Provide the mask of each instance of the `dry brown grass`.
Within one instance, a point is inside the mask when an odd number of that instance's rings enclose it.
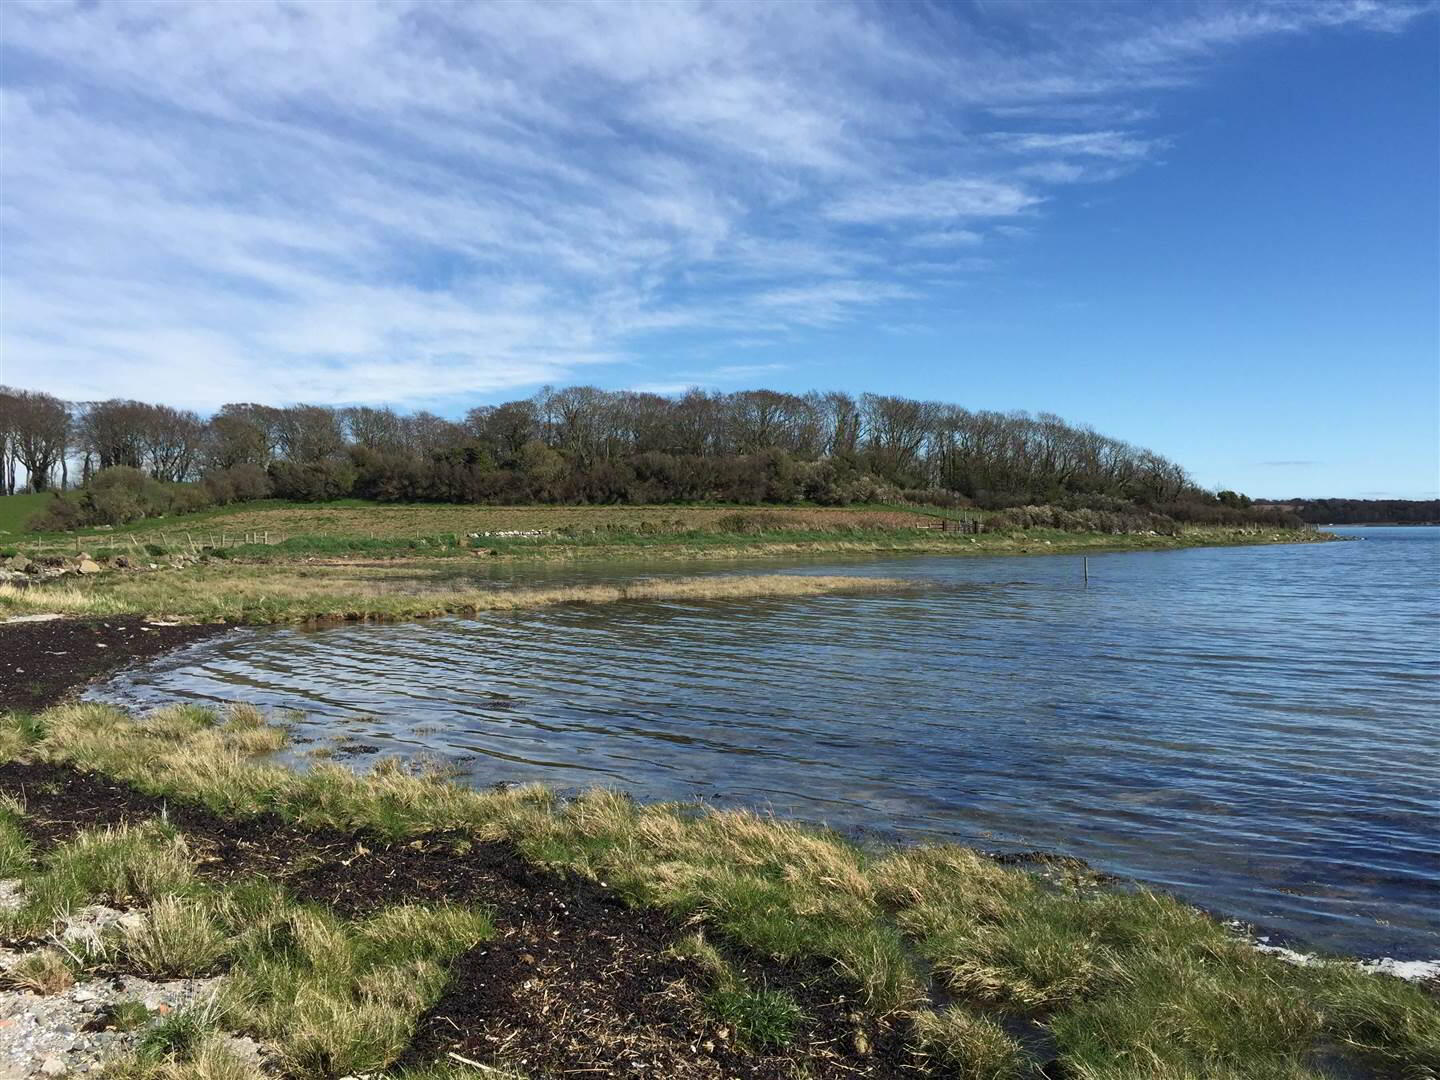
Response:
[[[906,584],[896,579],[814,575],[724,575],[546,588],[497,588],[478,576],[455,575],[452,564],[414,561],[379,566],[290,564],[273,565],[211,564],[168,573],[108,575],[75,585],[38,586],[21,589],[0,585],[0,614],[55,613],[78,616],[136,615],[245,623],[291,622],[316,620],[397,619],[574,604],[596,604],[629,601],[691,601],[814,596],[832,592],[894,589]]]
[[[60,993],[74,985],[75,979],[71,959],[58,948],[47,947],[26,954],[16,960],[0,979],[0,983],[44,995]]]

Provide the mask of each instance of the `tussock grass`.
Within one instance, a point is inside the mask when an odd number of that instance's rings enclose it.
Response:
[[[219,1037],[208,1037],[183,1053],[156,1059],[149,1055],[137,1054],[103,1068],[97,1075],[103,1080],[266,1080],[271,1075],[256,1065],[240,1058]]]
[[[58,948],[48,947],[27,953],[17,959],[0,977],[0,984],[27,990],[44,995],[59,993],[70,988],[75,982],[74,962],[71,956]]]
[[[212,565],[165,573],[107,575],[82,585],[0,586],[0,614],[53,613],[86,617],[130,615],[244,623],[273,623],[312,620],[394,619],[513,610],[572,604],[600,604],[630,601],[697,601],[816,596],[834,592],[888,590],[906,585],[894,579],[817,575],[724,575],[550,588],[498,588],[431,568],[427,582],[425,567],[414,568],[408,580],[370,568],[251,565]]]
[[[963,1077],[967,1080],[1025,1080],[1036,1075],[1022,1045],[992,1021],[977,1015],[962,1006],[951,1006],[941,1011],[923,1010],[913,1018],[912,1029],[918,1048],[927,1060],[932,1074]]]
[[[126,961],[142,973],[153,976],[181,978],[205,975],[215,970],[227,953],[227,935],[214,917],[209,905],[196,899],[174,896],[165,896],[156,900],[148,909],[139,923],[122,929],[119,948]]]
[[[1406,1080],[1429,1080],[1440,1075],[1440,1018],[1433,998],[1398,980],[1378,977],[1346,967],[1328,966],[1314,970],[1314,996],[1322,1021],[1321,1028],[1341,1041],[1398,1070],[1406,1070]]]
[[[102,1080],[261,1080],[269,1074],[252,1063],[241,1059],[227,1045],[221,1033],[222,1014],[214,1001],[185,1009],[166,1017],[145,1032],[136,1050],[131,1054],[102,1068],[98,1074]]]
[[[712,984],[709,1004],[759,1045],[796,1023],[785,1002],[743,983],[724,959],[731,945],[790,961],[829,961],[857,987],[856,1005],[872,1015],[909,1017],[916,1048],[942,1074],[1007,1077],[1017,1068],[1013,1040],[982,1012],[999,1011],[1047,1028],[1070,1075],[1089,1080],[1200,1080],[1316,1076],[1316,1048],[1338,1047],[1399,1077],[1423,1077],[1439,1060],[1440,1005],[1421,989],[1338,965],[1297,968],[1250,949],[1205,914],[1160,894],[1100,889],[1078,874],[1058,882],[994,863],[964,848],[942,845],[873,852],[831,833],[742,811],[710,811],[682,805],[646,805],[605,790],[562,803],[539,787],[480,793],[393,763],[364,776],[330,764],[300,774],[256,758],[284,741],[256,712],[174,708],[138,717],[104,705],[57,707],[19,736],[27,755],[100,771],[155,794],[196,799],[227,815],[272,812],[305,824],[371,830],[394,839],[447,829],[513,842],[531,861],[593,876],[633,903],[662,908],[706,931],[686,947]],[[231,891],[211,913],[232,932],[229,1010],[283,1044],[287,1069],[304,1076],[373,1069],[402,1044],[417,1011],[441,991],[446,958],[487,931],[478,914],[399,908],[353,926],[258,887]],[[86,889],[191,895],[182,842],[158,829],[145,834],[144,857],[101,856],[84,880]],[[937,1012],[927,1007],[926,980],[938,980],[960,1004]],[[32,884],[50,874],[74,881],[64,849],[46,859]],[[115,850],[137,840],[93,835],[80,843]]]
[[[236,963],[225,985],[223,1004],[232,1021],[272,1041],[279,1048],[286,1069],[297,1076],[317,1078],[375,1071],[389,1064],[409,1043],[417,1016],[439,997],[448,979],[448,961],[494,934],[484,912],[455,907],[427,908],[408,906],[391,908],[362,923],[349,925],[323,909],[294,905],[272,897],[263,910],[253,906],[259,897],[251,897],[248,904],[252,922],[236,942]]]
[[[124,826],[84,831],[46,855],[38,872],[24,879],[23,899],[20,908],[0,914],[0,935],[14,939],[26,939],[48,935],[70,914],[97,900],[120,906],[145,903],[165,895],[188,891],[194,884],[194,860],[185,843],[173,830],[155,822],[139,826]]]

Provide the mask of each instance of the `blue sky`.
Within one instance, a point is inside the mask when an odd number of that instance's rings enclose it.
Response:
[[[1055,412],[1180,459],[1201,483],[1259,494],[1434,497],[1440,484],[1440,175],[1440,16],[1430,3],[1037,3],[413,4],[11,3],[0,21],[0,240],[0,379],[79,400],[126,395],[204,409],[232,400],[380,403],[451,413],[565,382],[678,391],[688,385],[895,392],[990,408]]]

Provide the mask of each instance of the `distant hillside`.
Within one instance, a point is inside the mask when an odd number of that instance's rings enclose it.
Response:
[[[1440,524],[1440,500],[1297,499],[1283,500],[1256,500],[1255,505],[1293,513],[1309,524]]]

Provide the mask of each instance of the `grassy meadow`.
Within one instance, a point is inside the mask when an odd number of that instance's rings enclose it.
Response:
[[[686,972],[665,992],[728,1042],[731,1063],[796,1047],[807,1026],[806,979],[844,988],[847,1060],[863,1064],[873,1038],[898,1040],[906,1075],[1014,1080],[1060,1075],[1088,1080],[1315,1080],[1332,1075],[1432,1078],[1440,1067],[1440,1004],[1424,990],[1336,962],[1298,968],[1253,950],[1215,920],[1158,892],[1107,887],[1080,866],[1043,874],[1002,866],[960,846],[865,849],[827,832],[746,812],[641,804],[604,790],[565,802],[536,787],[478,792],[391,762],[364,776],[329,763],[296,772],[267,760],[288,735],[248,706],[221,713],[183,706],[140,715],[86,703],[0,721],[0,760],[112,779],[176,812],[77,832],[41,851],[34,842],[36,808],[13,796],[0,805],[0,872],[23,882],[23,903],[0,918],[0,936],[13,941],[43,940],[69,910],[95,900],[121,901],[144,916],[85,949],[37,949],[10,978],[45,992],[92,971],[126,969],[171,975],[222,973],[222,989],[204,1013],[173,1018],[107,1074],[114,1079],[259,1080],[260,1071],[225,1056],[220,1032],[249,1032],[275,1047],[282,1075],[322,1080],[392,1069],[457,971],[507,934],[507,909],[474,901],[389,904],[356,913],[305,898],[316,857],[302,853],[263,880],[222,874],[187,820],[257,821],[263,831],[314,830],[349,870],[400,852],[439,848],[460,862],[476,844],[501,844],[531,865],[603,889],[632,911],[662,915],[672,955]],[[499,1037],[484,1062],[403,1058],[409,1077],[524,1075]],[[757,958],[770,966],[773,984],[746,975]],[[561,1009],[547,1023],[558,1040],[571,1017]],[[813,1075],[802,1056],[786,1075]]]
[[[0,496],[0,539],[13,540],[24,535],[28,519],[38,513],[54,497],[48,493],[35,493],[4,496]]]

